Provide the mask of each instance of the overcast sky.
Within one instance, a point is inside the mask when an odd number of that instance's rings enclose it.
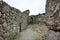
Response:
[[[28,9],[30,10],[30,15],[37,15],[39,13],[44,13],[45,12],[45,8],[46,0],[3,0],[5,1],[11,6],[16,8],[23,12],[24,11]]]

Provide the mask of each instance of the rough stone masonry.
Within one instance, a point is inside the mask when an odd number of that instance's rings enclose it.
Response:
[[[47,40],[60,40],[60,0],[47,0],[46,3],[46,13],[45,18],[46,16],[45,20],[46,19],[45,21],[47,25],[48,29],[49,27],[49,32],[47,38]]]
[[[6,2],[2,1],[0,1],[0,40],[13,40],[15,38],[13,38],[16,34],[17,36],[17,33],[23,30],[27,27],[28,23],[27,21],[29,13],[29,10],[27,10],[23,12],[19,11],[19,10],[9,6]]]
[[[22,12],[17,9],[13,7],[12,7],[5,2],[4,1],[0,1],[0,40],[14,40],[15,36],[20,32],[25,31],[23,30],[27,29],[28,25],[29,25],[33,24],[31,25],[36,24],[43,23],[47,25],[45,26],[47,26],[49,30],[47,35],[44,37],[46,38],[41,40],[60,40],[60,0],[46,0],[46,13],[35,15],[33,15],[29,16],[30,11],[28,10],[26,10]],[[39,40],[40,40],[40,39],[39,38]]]

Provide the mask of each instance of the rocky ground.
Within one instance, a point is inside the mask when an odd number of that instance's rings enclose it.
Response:
[[[20,36],[20,38],[18,37],[15,39],[18,40],[18,39],[21,40],[43,40],[45,35],[48,33],[48,29],[46,25],[45,27],[45,24],[32,24],[34,25],[29,25],[27,29],[21,32],[20,33],[18,36],[21,35]]]

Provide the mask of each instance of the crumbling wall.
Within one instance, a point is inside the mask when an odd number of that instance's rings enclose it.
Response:
[[[59,22],[60,16],[59,17],[60,13],[60,0],[47,0],[46,7],[46,23],[53,26],[52,30],[53,29],[59,30],[60,28],[59,26],[60,24],[59,25],[60,20]]]
[[[48,26],[47,27],[49,28],[48,37],[47,35],[47,40],[60,40],[60,0],[47,0],[46,3],[46,13],[45,18],[46,16],[46,21],[45,21]]]
[[[49,29],[49,31],[47,35],[46,34],[46,39],[43,40],[60,40],[59,36],[60,38],[60,0],[47,0],[46,3],[46,14],[42,14],[34,15],[29,16],[30,11],[28,10],[22,12],[17,9],[10,6],[6,3],[2,1],[0,1],[0,40],[14,40],[14,38],[17,34],[18,33],[26,29],[29,24],[33,24],[38,23],[36,24],[44,22],[46,24],[45,27],[46,25]]]
[[[7,3],[3,2],[2,3],[1,5],[0,3],[0,10],[1,8],[0,13],[0,40],[13,40],[15,35],[19,32],[19,25],[17,21],[18,20],[15,20],[18,15],[18,12],[16,11],[17,9],[10,7]],[[22,13],[20,12],[19,11],[20,14],[19,15]],[[17,15],[16,16],[16,14],[17,14]]]
[[[36,22],[38,23],[42,22],[40,23],[45,22],[45,13],[40,14],[36,15]]]
[[[41,13],[43,14],[33,15],[29,16],[28,21],[29,19],[28,23],[31,24],[36,24],[40,23],[45,22],[45,13]]]
[[[29,13],[29,11],[28,10],[23,12],[23,13],[17,9],[10,6],[6,3],[3,1],[1,5],[1,0],[0,2],[0,40],[14,40],[14,38],[17,34],[18,33],[22,30],[26,28],[28,23],[27,22],[28,17]]]
[[[29,10],[25,10],[27,11],[22,12],[22,18],[21,29],[23,30],[27,28],[28,24],[28,19],[30,11]]]

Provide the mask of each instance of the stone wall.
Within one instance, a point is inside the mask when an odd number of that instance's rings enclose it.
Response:
[[[33,15],[29,16],[29,22],[28,20],[29,24],[37,24],[41,22],[45,22],[45,13],[40,14],[40,13],[37,15]]]
[[[23,30],[27,28],[28,24],[28,19],[30,11],[28,10],[24,11],[22,14],[22,18],[21,29]]]
[[[29,10],[23,12],[19,11],[19,10],[8,5],[6,2],[3,1],[2,4],[0,3],[0,40],[14,40],[14,37],[17,35],[17,33],[18,33],[24,29],[25,29],[28,23],[27,23],[28,15],[29,15]],[[1,1],[0,1],[1,2]]]
[[[44,13],[36,15],[36,21],[37,23],[44,22],[45,22],[45,14],[47,13]]]
[[[46,3],[46,13],[45,17],[47,17],[45,19],[47,20],[45,21],[48,26],[47,26],[49,29],[48,36],[47,34],[47,39],[44,40],[60,40],[60,0],[47,0]]]
[[[0,10],[1,8],[0,13],[0,37],[1,39],[0,40],[14,40],[11,38],[15,38],[14,37],[19,31],[19,24],[16,19],[17,16],[21,17],[19,16],[21,13],[19,10],[19,14],[17,10],[17,9],[10,7],[7,3],[3,2],[2,3],[1,5],[0,3]]]
[[[60,20],[59,22],[60,18],[60,0],[47,0],[46,7],[46,23],[52,26],[54,28],[50,28],[52,29],[59,30],[60,29],[59,25],[60,27]],[[56,26],[57,26],[57,27],[56,28]]]
[[[28,10],[26,10],[22,12],[17,9],[12,7],[5,2],[4,1],[0,1],[0,40],[14,40],[14,38],[17,34],[18,33],[22,31],[23,31],[28,28],[28,25],[33,24],[37,24],[42,23],[47,24],[44,26],[47,26],[49,30],[48,34],[46,35],[46,39],[43,40],[60,40],[60,0],[47,0],[46,3],[46,13],[35,15],[33,15],[29,16],[30,11]],[[40,24],[40,26],[41,26],[41,25]]]

